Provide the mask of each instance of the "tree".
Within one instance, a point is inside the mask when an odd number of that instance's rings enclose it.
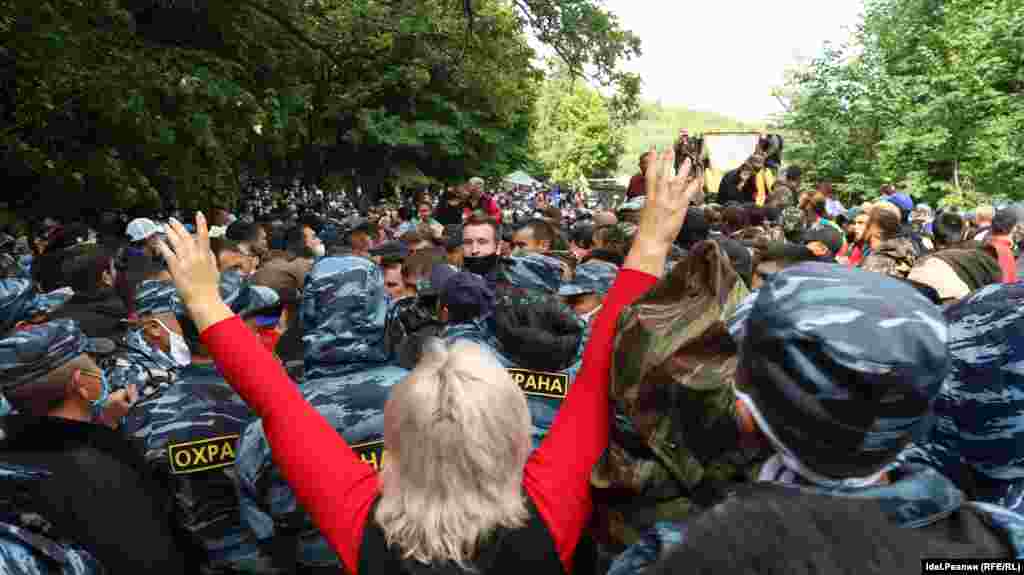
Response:
[[[553,181],[573,184],[585,189],[588,178],[609,176],[613,174],[624,149],[624,131],[614,115],[610,101],[584,82],[573,78],[567,68],[556,66],[543,85],[536,107],[536,124],[531,141],[531,146],[539,166]]]
[[[874,193],[882,182],[893,181],[921,199],[959,204],[972,203],[971,198],[999,195],[1024,197],[1024,158],[1020,153],[1024,123],[1024,10],[1023,0],[874,0],[866,4],[865,19],[851,46],[829,47],[807,69],[795,74],[788,90],[793,96],[789,111],[783,115],[784,126],[801,134],[804,146],[797,152],[823,175],[844,182],[866,196]]]

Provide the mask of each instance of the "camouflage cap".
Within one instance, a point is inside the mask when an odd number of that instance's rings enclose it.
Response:
[[[306,375],[310,379],[337,374],[339,370],[356,370],[368,364],[381,364],[389,359],[384,341],[387,310],[387,299],[380,268],[370,260],[356,256],[330,256],[319,260],[307,276],[301,308],[301,316],[304,332]]]
[[[237,270],[222,272],[220,279],[220,293],[223,300],[236,314],[244,316],[257,311],[275,307],[280,301],[279,297],[273,289],[262,286],[254,285]]]
[[[540,254],[532,253],[505,258],[501,261],[500,280],[512,287],[529,290],[538,290],[550,294],[556,294],[560,288],[563,269],[560,261],[554,258]]]
[[[31,320],[35,316],[51,313],[62,306],[70,297],[69,293],[63,291],[41,294],[37,292],[31,280],[22,278],[5,278],[0,281],[0,334],[5,334],[19,322]]]
[[[135,301],[136,312],[140,317],[144,316],[178,312],[180,306],[178,302],[177,291],[172,281],[147,280],[140,283],[136,288]]]
[[[751,307],[740,309],[747,315],[730,321],[735,336],[740,336],[740,365],[736,380],[736,394],[750,409],[761,429],[792,468],[832,479],[867,477],[889,465],[928,421],[927,414],[950,367],[947,325],[938,307],[903,282],[844,266],[804,262],[767,277]],[[742,328],[736,329],[736,321],[746,321]]]
[[[62,319],[18,329],[0,341],[0,390],[7,391],[35,381],[79,356],[86,353],[95,354],[107,354],[113,350],[113,343],[108,340],[98,339],[90,339],[83,333],[74,320]]]
[[[609,291],[618,273],[618,267],[611,263],[597,260],[591,260],[577,267],[575,272],[575,276],[573,280],[562,285],[558,291],[559,296],[571,296],[594,293],[603,296]]]

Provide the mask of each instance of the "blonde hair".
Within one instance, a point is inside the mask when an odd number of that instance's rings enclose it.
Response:
[[[475,343],[461,342],[448,346],[436,339],[427,342],[423,356],[413,372],[393,388],[385,412],[385,444],[390,452],[381,473],[381,496],[375,515],[389,546],[400,549],[403,557],[427,564],[450,562],[469,570],[479,544],[499,528],[516,529],[526,524],[528,513],[521,485],[524,467],[529,454],[531,422],[525,396],[496,358]]]

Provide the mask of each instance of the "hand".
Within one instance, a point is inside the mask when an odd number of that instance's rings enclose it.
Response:
[[[127,388],[116,391],[111,394],[104,405],[103,411],[100,417],[101,423],[113,429],[118,429],[121,419],[127,415],[138,400],[138,393],[136,384],[131,384]]]
[[[196,237],[191,236],[177,220],[171,219],[167,231],[167,241],[171,244],[171,248],[163,241],[158,242],[158,247],[167,264],[179,295],[200,332],[212,325],[233,315],[222,299],[219,292],[219,275],[216,258],[210,248],[209,232],[205,218],[200,212],[196,214]]]
[[[679,175],[674,174],[674,151],[668,150],[659,155],[652,151],[647,160],[645,205],[641,213],[637,238],[650,242],[670,246],[678,235],[681,229],[692,198],[700,191],[703,184],[703,175],[699,167],[691,175],[692,162],[688,157],[680,167]]]

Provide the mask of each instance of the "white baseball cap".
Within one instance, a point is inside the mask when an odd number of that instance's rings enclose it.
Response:
[[[127,226],[126,233],[132,242],[139,242],[147,239],[155,234],[164,233],[164,227],[147,218],[138,218],[131,221]]]

